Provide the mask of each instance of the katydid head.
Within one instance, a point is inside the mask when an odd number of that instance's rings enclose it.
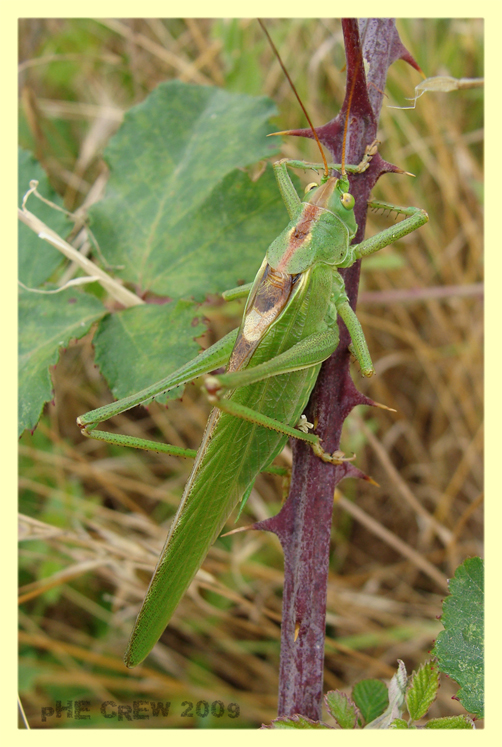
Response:
[[[355,199],[349,191],[350,186],[345,167],[349,118],[354,91],[356,78],[354,73],[348,99],[343,132],[340,178],[329,177],[326,170],[320,185],[314,184],[308,185],[304,201],[330,211],[340,218],[348,229],[351,237],[355,235],[357,228],[354,212]],[[320,143],[314,128],[308,119],[325,163],[326,164]]]
[[[322,146],[315,128],[295,87],[269,34],[262,21],[258,19],[261,26],[306,117],[323,160],[324,170],[320,185],[314,184],[308,185],[303,202],[328,210],[336,215],[344,224],[347,228],[351,237],[355,235],[357,228],[353,210],[355,202],[354,198],[349,191],[350,187],[345,167],[346,157],[347,136],[350,110],[354,92],[355,76],[353,78],[346,111],[343,136],[340,178],[330,176],[328,165]],[[287,130],[285,133],[273,133],[276,134],[287,134]]]
[[[316,184],[309,185],[302,203],[303,209],[291,222],[282,234],[271,244],[267,253],[267,261],[272,268],[295,275],[304,271],[317,261],[341,267],[346,260],[350,242],[358,229],[354,214],[354,198],[349,191],[349,182],[345,167],[345,150],[348,122],[352,92],[349,101],[345,124],[342,151],[342,161],[339,178],[331,176],[326,158],[319,137],[275,46],[263,23],[259,21],[291,87],[306,117],[322,157],[324,171],[320,185]],[[273,134],[287,134],[287,131]]]
[[[320,185],[313,183],[307,187],[305,197],[303,201],[324,209],[328,210],[336,215],[344,224],[347,228],[351,237],[355,234],[357,227],[353,209],[355,202],[354,198],[349,191],[349,182],[345,173],[340,178],[330,177],[325,181],[321,181]]]
[[[329,176],[327,180],[322,180],[320,185],[311,184],[301,205],[301,209],[298,214],[270,246],[267,252],[266,259],[272,268],[293,275],[303,272],[318,262],[338,267],[344,267],[349,255],[349,245],[357,230],[357,226],[354,214],[354,198],[348,191],[349,185],[347,177],[343,176],[339,178]]]

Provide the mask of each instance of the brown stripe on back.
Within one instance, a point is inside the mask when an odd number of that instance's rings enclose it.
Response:
[[[300,247],[311,232],[312,225],[316,220],[321,210],[321,208],[306,202],[300,220],[291,233],[288,245],[278,266],[278,270],[284,271],[296,250]]]

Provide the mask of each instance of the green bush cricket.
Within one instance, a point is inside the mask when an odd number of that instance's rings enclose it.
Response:
[[[342,163],[328,165],[319,143],[323,165],[283,159],[273,165],[279,188],[291,221],[270,246],[253,283],[223,294],[226,299],[248,296],[240,327],[165,379],[136,394],[77,418],[83,435],[108,442],[167,453],[195,457],[194,465],[136,622],[125,656],[125,664],[131,668],[143,661],[158,640],[224,524],[238,503],[248,498],[257,474],[269,468],[291,436],[308,442],[318,457],[337,465],[346,459],[341,451],[330,455],[323,450],[319,437],[308,431],[300,420],[323,362],[336,350],[339,338],[337,316],[342,318],[352,338],[351,348],[364,376],[371,376],[374,371],[362,328],[349,302],[339,270],[380,250],[424,224],[428,219],[424,210],[371,202],[369,207],[395,210],[407,216],[402,222],[355,246],[349,245],[357,230],[347,174],[364,170],[372,149],[358,166],[344,165],[350,101],[345,123]],[[176,447],[95,430],[99,423],[204,374],[207,394],[214,407],[209,418],[197,455]],[[289,176],[287,167],[325,169],[319,184],[309,185],[302,201]],[[216,377],[208,374],[225,364],[227,372]],[[330,176],[330,168],[340,172],[340,177]]]

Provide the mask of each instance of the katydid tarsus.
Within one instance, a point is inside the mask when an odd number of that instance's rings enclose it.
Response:
[[[307,441],[320,459],[337,465],[346,459],[342,452],[325,453],[318,436],[308,430],[300,420],[323,362],[336,350],[339,338],[337,316],[342,318],[352,338],[351,350],[364,376],[371,376],[374,370],[361,325],[349,303],[339,269],[348,267],[415,230],[429,220],[425,211],[413,207],[405,208],[383,203],[369,203],[370,207],[388,209],[404,214],[404,220],[357,245],[350,245],[357,229],[347,174],[365,169],[371,150],[357,167],[344,164],[350,103],[347,111],[341,165],[327,163],[319,142],[323,165],[283,159],[273,165],[279,188],[291,221],[270,246],[253,283],[224,293],[225,298],[247,297],[241,325],[170,376],[140,392],[77,418],[83,435],[107,442],[176,455],[195,457],[194,465],[136,622],[124,659],[128,668],[138,665],[152,650],[235,506],[247,499],[258,474],[269,468],[290,437]],[[205,376],[205,389],[213,406],[198,453],[159,443],[97,430],[97,424],[200,376]],[[287,167],[325,169],[319,184],[310,184],[302,200],[298,195]],[[225,365],[226,373],[216,376],[210,373]],[[339,172],[339,176],[330,176],[331,168]],[[305,112],[315,137],[316,131]]]

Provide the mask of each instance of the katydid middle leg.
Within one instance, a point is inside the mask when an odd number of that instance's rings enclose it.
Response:
[[[361,373],[366,377],[370,377],[374,374],[374,370],[365,336],[361,325],[348,300],[345,300],[336,307],[346,326],[351,338],[352,342],[349,348],[357,360],[361,369]]]
[[[255,410],[222,397],[223,391],[253,384],[268,378],[319,365],[332,354],[338,345],[338,329],[336,325],[325,331],[313,334],[267,362],[242,370],[216,376],[208,376],[205,383],[210,401],[219,409],[224,412],[283,434],[309,443],[315,454],[324,461],[335,464],[350,460],[355,457],[346,458],[340,450],[330,454],[321,447],[319,437],[279,421]]]
[[[376,235],[365,240],[359,244],[351,246],[349,256],[342,266],[347,267],[357,260],[370,255],[389,245],[417,229],[428,221],[428,215],[423,209],[412,207],[398,207],[389,203],[370,201],[368,207],[376,209],[386,209],[409,216],[396,225],[384,230]],[[343,320],[349,332],[352,342],[349,348],[356,358],[360,366],[362,375],[369,377],[373,375],[374,370],[369,351],[361,325],[344,292],[341,292],[335,302],[336,308]]]

